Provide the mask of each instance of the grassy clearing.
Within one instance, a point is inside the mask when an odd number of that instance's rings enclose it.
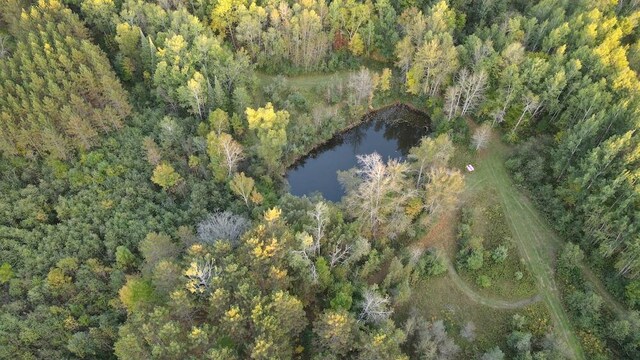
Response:
[[[521,257],[509,226],[497,193],[494,189],[489,189],[484,186],[476,192],[470,200],[462,206],[474,208],[473,215],[472,231],[475,236],[481,236],[484,240],[484,246],[486,250],[484,258],[484,265],[481,269],[473,271],[463,268],[458,268],[461,277],[477,292],[486,296],[499,297],[504,299],[517,300],[536,295],[537,291],[534,277],[529,272],[525,262]],[[496,263],[491,259],[490,252],[502,244],[508,247],[508,257],[501,263]],[[487,288],[482,288],[475,283],[479,276],[485,276],[491,279],[491,286]],[[515,273],[520,273],[522,278],[518,280]]]
[[[548,223],[521,192],[513,184],[504,165],[509,150],[495,135],[489,148],[479,153],[467,151],[459,151],[453,161],[454,166],[464,170],[465,164],[473,164],[476,169],[473,173],[466,173],[466,189],[462,199],[464,203],[472,204],[477,197],[484,200],[493,199],[502,211],[504,218],[503,222],[507,225],[518,255],[511,253],[509,257],[522,259],[522,264],[527,267],[538,291],[544,302],[535,306],[540,307],[542,303],[547,308],[559,340],[567,346],[567,356],[577,359],[584,359],[585,355],[562,305],[553,270],[553,261],[562,244]],[[495,226],[494,222],[481,223],[473,231],[493,233],[490,238],[502,232],[490,229]],[[502,288],[491,294],[499,294],[503,296],[509,296],[508,282],[501,284]],[[475,216],[481,216],[484,211],[475,209]],[[468,286],[474,282],[467,278],[463,280]],[[485,306],[483,311],[492,312]],[[530,291],[521,290],[526,294]],[[490,294],[481,292],[476,294]],[[482,291],[474,288],[473,291]]]
[[[466,296],[448,276],[441,276],[436,278],[426,279],[418,283],[413,289],[414,295],[405,308],[399,310],[400,315],[407,313],[411,307],[416,310],[428,320],[443,320],[447,327],[448,333],[454,337],[456,342],[461,348],[460,359],[470,359],[476,354],[484,352],[497,345],[503,349],[507,348],[506,337],[511,331],[510,325],[513,315],[518,314],[524,315],[531,320],[531,327],[543,329],[549,321],[544,303],[539,302],[516,309],[499,309],[490,307],[480,303]],[[459,335],[461,329],[469,320],[477,326],[476,339],[472,342],[468,342]]]
[[[327,85],[341,82],[346,89],[349,76],[357,70],[345,70],[333,73],[328,73],[308,74],[292,76],[285,76],[288,85],[293,89],[300,92],[313,104],[325,104],[326,100],[324,98],[323,93]],[[398,83],[393,83],[392,88],[386,96],[382,96],[378,93],[374,98],[372,108],[379,108],[397,102],[405,102],[413,105],[422,107],[421,104],[417,104],[414,96],[410,96],[401,89],[402,85]],[[276,76],[262,73],[257,73],[258,86],[261,88],[275,80]],[[373,71],[381,71],[381,66],[369,67]]]
[[[550,312],[559,339],[566,344],[569,350],[569,357],[580,359],[585,359],[584,353],[570,323],[566,313],[561,303],[560,294],[554,278],[553,263],[556,252],[560,250],[561,242],[547,222],[534,207],[529,199],[519,192],[512,182],[504,165],[504,161],[509,153],[507,147],[494,137],[489,148],[477,156],[474,164],[477,170],[467,177],[468,191],[476,191],[484,186],[491,186],[496,190],[514,239],[520,253],[536,280],[538,289]]]

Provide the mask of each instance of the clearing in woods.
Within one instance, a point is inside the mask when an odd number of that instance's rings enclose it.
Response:
[[[507,146],[494,134],[488,148],[467,159],[475,166],[475,171],[466,175],[467,187],[465,197],[489,187],[495,190],[503,207],[511,231],[521,256],[525,259],[531,273],[535,277],[539,294],[530,298],[517,301],[510,301],[494,299],[478,294],[459,277],[449,261],[449,276],[458,290],[477,303],[496,309],[513,310],[543,300],[549,311],[559,337],[568,347],[570,357],[577,359],[585,359],[581,345],[576,337],[560,299],[560,293],[556,284],[553,271],[553,262],[563,243],[553,231],[551,226],[537,210],[528,198],[520,192],[512,182],[504,165],[508,152]],[[348,77],[349,72],[287,77],[289,85],[309,95],[317,87],[328,83],[337,77],[341,79]],[[598,289],[607,303],[619,313],[623,308],[603,289]],[[262,84],[266,84],[273,80],[272,76],[260,74],[259,79]],[[589,269],[585,269],[585,273],[590,274]]]
[[[536,279],[538,290],[541,297],[547,305],[558,335],[567,346],[571,353],[566,355],[576,359],[585,359],[584,353],[562,305],[559,291],[554,278],[553,263],[557,252],[561,249],[562,243],[548,222],[535,208],[531,201],[518,190],[511,180],[504,163],[508,154],[508,148],[494,135],[487,149],[470,159],[475,167],[475,171],[466,175],[467,192],[479,191],[483,187],[491,187],[496,191],[502,203],[506,217],[521,256],[525,259],[530,271]]]

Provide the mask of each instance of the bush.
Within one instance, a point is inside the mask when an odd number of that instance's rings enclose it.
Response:
[[[466,260],[466,265],[469,270],[477,270],[483,267],[483,259],[484,255],[482,250],[473,250]]]
[[[303,95],[298,92],[292,92],[287,98],[285,104],[285,108],[291,110],[297,110],[303,112],[309,112],[309,103],[307,99]]]
[[[515,274],[515,279],[518,281],[522,280],[524,276],[524,274],[520,271],[516,271]]]
[[[625,288],[625,297],[628,304],[633,307],[640,305],[640,280],[634,280],[628,284]]]
[[[443,256],[436,251],[428,251],[427,254],[421,257],[418,263],[418,267],[421,271],[421,273],[427,276],[437,276],[446,272],[447,268]]]
[[[477,282],[478,285],[483,288],[487,288],[491,287],[492,283],[490,278],[489,277],[485,275],[482,275],[478,277],[476,282]]]
[[[491,254],[491,257],[494,262],[499,263],[503,263],[506,259],[508,256],[508,248],[504,245],[500,245],[494,249]]]

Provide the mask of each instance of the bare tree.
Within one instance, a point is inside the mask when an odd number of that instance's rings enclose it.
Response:
[[[333,250],[330,254],[330,268],[334,268],[334,267],[343,263],[348,260],[351,254],[353,249],[353,245],[349,244],[343,245],[339,243],[334,246]]]
[[[389,318],[393,311],[389,307],[390,299],[386,296],[381,296],[378,292],[368,289],[363,294],[363,299],[361,305],[362,309],[359,316],[359,319],[369,323],[377,324]]]
[[[321,241],[325,235],[325,230],[329,222],[329,209],[326,203],[319,201],[315,206],[313,210],[309,214],[312,218],[314,222],[313,231],[313,244],[312,251],[314,255],[320,253],[321,247]]]
[[[512,130],[512,134],[515,134],[519,126],[527,113],[534,117],[541,105],[538,97],[533,94],[529,93],[530,94],[525,95],[523,99],[524,101],[524,105],[523,110],[516,124]]]
[[[314,249],[314,240],[312,236],[305,232],[296,234],[296,238],[301,245],[301,250],[291,250],[291,254],[294,255],[294,259],[298,258],[297,259],[302,268],[308,267],[312,283],[316,284],[318,280],[318,275],[315,263],[315,259],[316,253]]]
[[[205,79],[202,74],[196,71],[191,79],[187,82],[187,89],[188,93],[191,98],[189,102],[192,109],[199,117],[202,121],[203,117],[204,105],[206,104],[207,98]]]
[[[203,294],[210,292],[211,280],[212,277],[219,272],[219,269],[213,265],[213,259],[205,259],[203,260],[193,261],[188,269],[184,273],[188,280],[187,284],[187,288],[190,292]]]
[[[444,110],[448,120],[450,120],[457,115],[460,109],[459,107],[459,103],[461,91],[458,86],[451,86],[446,89],[445,95],[445,103]]]
[[[228,177],[231,177],[236,170],[239,163],[244,159],[244,155],[242,145],[233,139],[231,135],[223,133],[218,136],[218,141],[219,151],[223,158],[225,163],[225,167],[228,173]]]
[[[506,114],[505,110],[503,109],[496,109],[491,113],[492,121],[492,125],[498,124],[504,122]]]
[[[351,262],[355,262],[359,260],[365,256],[370,252],[371,248],[371,244],[367,239],[360,237],[354,241],[352,246],[350,250],[349,257],[346,261]]]
[[[476,66],[480,66],[481,62],[489,56],[493,51],[493,44],[491,40],[487,40],[479,43],[476,47],[475,45],[473,51],[473,64]],[[482,7],[485,9],[491,5],[487,5],[495,0],[482,0]]]
[[[364,100],[369,98],[374,89],[373,79],[368,68],[362,67],[359,71],[350,75],[348,82],[348,87],[352,92],[353,105],[361,105]]]
[[[360,218],[368,224],[371,235],[376,236],[382,225],[389,225],[390,219],[401,220],[404,213],[404,203],[415,194],[406,185],[406,174],[408,170],[408,164],[391,159],[385,164],[378,153],[364,155],[358,155],[359,166],[355,171],[339,173],[339,179],[347,190],[345,202],[350,212],[355,216]],[[406,225],[405,220],[393,224],[394,231],[402,231]]]
[[[469,111],[475,109],[483,98],[486,90],[487,80],[487,75],[484,69],[470,75],[466,69],[462,69],[459,84],[461,90],[463,102],[462,101],[461,115],[464,116]]]
[[[246,231],[250,225],[250,221],[240,215],[236,215],[228,211],[217,212],[210,215],[198,224],[197,229],[198,238],[201,242],[208,243],[214,243],[221,240],[224,241],[228,241],[235,246],[237,244],[240,237]]]
[[[491,125],[487,123],[484,123],[475,130],[472,139],[472,143],[476,151],[486,148],[489,142],[491,135]]]
[[[333,117],[336,117],[338,114],[338,107],[332,107],[328,108],[324,104],[321,106],[317,106],[312,109],[312,118],[315,129],[320,129],[325,122]],[[331,87],[332,86],[328,86],[326,91],[330,91]]]
[[[417,342],[415,345],[416,351],[420,358],[424,358],[446,360],[454,358],[460,349],[448,335],[442,319],[431,323],[424,321],[417,321]]]

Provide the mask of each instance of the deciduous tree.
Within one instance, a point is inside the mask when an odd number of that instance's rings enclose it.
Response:
[[[171,165],[166,163],[162,163],[157,166],[154,170],[151,180],[156,184],[168,191],[182,181],[182,178],[175,170]]]
[[[236,173],[229,183],[232,191],[243,199],[247,208],[249,205],[249,201],[252,195],[255,191],[255,184],[254,180],[250,177],[245,176],[243,172],[239,173]]]
[[[283,110],[275,111],[271,103],[267,103],[266,107],[255,109],[247,108],[246,113],[249,129],[254,131],[258,139],[257,153],[266,163],[270,170],[274,170],[278,167],[279,161],[282,156],[283,148],[287,141],[287,137],[286,128],[289,122],[289,113]]]

